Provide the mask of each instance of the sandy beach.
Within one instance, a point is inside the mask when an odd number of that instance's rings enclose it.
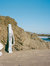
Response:
[[[0,66],[50,66],[50,50],[26,50],[28,51],[24,50],[26,51],[18,51],[11,53],[13,54],[5,53],[0,57]]]
[[[0,0],[0,66],[50,66],[50,0]]]
[[[50,42],[45,42],[44,40],[40,39],[36,33],[32,33],[24,31],[24,29],[23,29],[18,26],[16,21],[12,18],[8,16],[0,16],[0,45],[1,43],[0,49],[3,44],[3,50],[0,50],[4,53],[2,54],[4,55],[0,56],[0,66],[50,66]],[[9,30],[8,28],[7,30],[8,26],[10,23],[12,25],[12,29],[10,30],[13,30],[13,33]],[[13,35],[12,35],[14,33],[14,36],[15,39],[12,38],[13,36]],[[10,37],[11,38],[11,41],[7,38]],[[8,52],[14,52],[10,54],[11,53],[5,53]],[[12,34],[11,35],[11,36],[8,35],[11,33],[12,33]],[[10,32],[9,34],[8,30],[10,31]],[[11,51],[9,50],[11,47]],[[11,43],[8,42],[9,40],[10,42]]]

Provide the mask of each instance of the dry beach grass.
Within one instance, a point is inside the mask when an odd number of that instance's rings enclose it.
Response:
[[[3,51],[2,49],[3,54],[0,58],[0,66],[50,66],[50,42],[46,42],[43,40],[39,38],[38,39],[38,35],[34,33],[32,34],[28,32],[26,32],[21,28],[17,26],[17,22],[13,19],[7,16],[0,16],[0,41],[4,46]],[[7,32],[8,24],[11,24],[12,25],[13,33],[14,31],[15,43],[13,46],[13,53],[11,54],[7,53],[5,50],[7,43],[7,35],[8,33]],[[21,51],[22,50],[24,51]]]
[[[17,22],[13,19],[7,16],[0,16],[0,42],[3,43],[4,47],[4,51],[5,49],[5,47],[7,43],[7,31],[8,33],[7,27],[8,29],[8,24],[11,24],[12,26],[15,38],[15,43],[13,47],[13,48],[14,51],[19,50],[17,51],[21,50],[34,49],[48,49],[50,46],[48,45],[50,44],[46,42],[39,38],[38,39],[38,35],[34,33],[35,34],[32,34],[28,32],[26,32],[21,28],[17,26]]]

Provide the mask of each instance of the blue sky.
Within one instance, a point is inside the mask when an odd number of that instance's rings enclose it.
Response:
[[[0,0],[0,16],[9,16],[13,18],[18,22],[18,26],[22,28],[26,31],[28,31],[38,33],[44,33],[48,34],[49,33],[50,35],[50,0]]]

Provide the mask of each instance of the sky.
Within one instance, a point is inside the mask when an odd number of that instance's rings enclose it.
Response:
[[[0,16],[9,16],[13,18],[17,21],[18,25],[18,26],[22,28],[26,31],[37,33],[41,33],[50,34],[50,0],[0,0]]]

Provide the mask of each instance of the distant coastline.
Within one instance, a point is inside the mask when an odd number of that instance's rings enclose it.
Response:
[[[24,31],[31,34],[37,34],[39,36],[50,36],[50,34],[39,34],[27,31]]]
[[[50,34],[38,34],[38,36],[50,36]]]

